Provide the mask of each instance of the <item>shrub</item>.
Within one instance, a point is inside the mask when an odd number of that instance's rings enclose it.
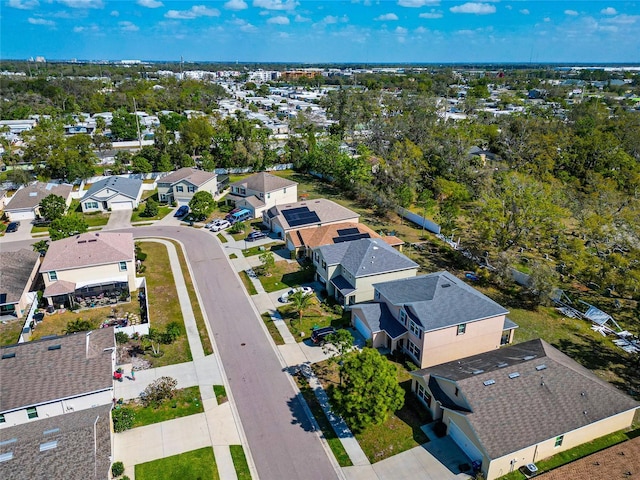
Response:
[[[92,326],[90,322],[86,320],[81,320],[83,319],[79,318],[78,319],[68,322],[64,332],[68,335],[74,333],[87,331],[92,330]]]
[[[182,333],[182,329],[179,322],[173,322],[168,323],[166,330],[162,335],[162,343],[169,344],[173,343]]]
[[[121,476],[124,472],[124,466],[123,462],[118,461],[113,464],[111,468],[112,476],[117,477]]]
[[[237,222],[232,225],[229,231],[233,234],[239,233],[245,230],[245,224],[242,222]]]
[[[147,217],[154,217],[158,215],[158,204],[154,199],[150,198],[146,201],[145,208],[145,209],[142,215],[142,216]]]
[[[124,344],[128,342],[129,341],[129,337],[126,333],[122,332],[116,332],[115,337],[117,344]]]
[[[133,410],[125,407],[113,409],[112,412],[112,416],[114,427],[114,432],[121,432],[132,428],[135,414]]]
[[[177,384],[177,380],[167,376],[163,376],[147,386],[141,395],[141,399],[144,406],[155,406],[161,404],[165,399],[169,399],[174,396]]]

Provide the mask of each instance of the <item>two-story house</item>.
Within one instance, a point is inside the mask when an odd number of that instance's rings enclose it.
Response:
[[[433,419],[445,423],[447,433],[471,460],[479,463],[485,479],[492,480],[525,466],[611,433],[625,429],[632,425],[638,403],[544,341],[538,339],[467,357],[412,372],[412,389],[430,412]],[[601,478],[596,470],[594,478]]]
[[[292,181],[266,172],[259,172],[239,181],[230,184],[230,192],[225,199],[237,208],[245,208],[252,212],[253,218],[257,218],[261,216],[264,211],[275,205],[280,204],[292,203],[297,201],[297,182]]]
[[[27,480],[41,478],[82,478],[100,480],[108,479],[111,457],[110,413],[114,398],[113,387],[113,372],[115,364],[115,341],[113,327],[99,330],[0,347],[0,463],[0,478]]]
[[[218,193],[218,188],[217,175],[213,172],[209,172],[188,167],[185,167],[175,171],[157,180],[159,202],[172,204],[171,203],[176,202],[179,206],[187,205],[195,193],[199,191],[206,191],[215,197]]]
[[[316,269],[316,278],[324,287],[327,291],[328,295],[335,298],[337,302],[344,306],[367,301],[374,299],[374,284],[381,282],[416,276],[419,265],[387,244],[382,239],[362,238],[362,239],[322,246],[313,250],[313,262]]]
[[[136,274],[134,241],[132,233],[96,232],[88,232],[51,243],[40,268],[45,287],[44,296],[50,304],[55,306],[86,301],[95,297],[113,297],[117,300],[127,296],[138,288]]]
[[[392,351],[398,349],[406,353],[422,368],[496,349],[512,341],[513,331],[518,326],[506,317],[508,310],[448,272],[439,272],[426,275],[374,284],[374,302],[352,305],[352,325],[377,348],[386,348]]]
[[[115,210],[131,210],[138,207],[142,192],[142,180],[131,178],[115,176],[111,176],[94,183],[90,187],[81,200],[82,212],[105,212]]]

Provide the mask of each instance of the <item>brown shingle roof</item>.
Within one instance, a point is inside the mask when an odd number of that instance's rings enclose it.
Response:
[[[194,185],[199,186],[216,177],[215,173],[188,167],[185,167],[175,171],[168,175],[159,179],[157,183],[165,183],[174,184],[180,181],[185,180]]]
[[[79,268],[86,266],[100,265],[124,261],[132,261],[135,255],[133,237],[132,233],[89,232],[53,242],[51,243],[41,266],[41,272]]]
[[[59,399],[76,396],[113,387],[112,372],[111,350],[104,350],[115,347],[113,327],[93,331],[89,334],[82,332],[56,338],[23,343],[0,348],[0,376],[0,412],[10,411]],[[49,349],[59,344],[60,348]]]
[[[5,208],[6,211],[33,208],[39,205],[40,201],[49,195],[54,194],[63,197],[66,201],[72,190],[72,185],[66,184],[49,184],[41,182],[36,182],[18,190],[11,198]]]
[[[62,280],[58,280],[45,288],[43,295],[45,297],[49,297],[67,294],[74,292],[76,288],[76,284],[73,282]]]
[[[292,186],[296,186],[298,183],[266,172],[260,172],[233,183],[229,186],[241,186],[251,190],[266,193]]]
[[[27,283],[34,268],[40,257],[39,253],[26,249],[22,249],[16,252],[0,252],[0,304],[18,303],[26,287],[31,287]]]

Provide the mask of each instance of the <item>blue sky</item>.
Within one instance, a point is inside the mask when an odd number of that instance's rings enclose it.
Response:
[[[228,0],[224,1],[120,0],[0,0],[1,30],[0,54],[3,59],[43,56],[49,59],[73,59],[106,60],[129,59],[156,60],[214,61],[267,62],[447,62],[640,62],[640,0],[578,1],[544,0],[533,1],[505,0],[452,1],[448,0]]]

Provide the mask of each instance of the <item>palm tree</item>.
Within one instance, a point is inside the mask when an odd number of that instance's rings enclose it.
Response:
[[[293,310],[299,314],[299,320],[301,320],[303,316],[304,311],[310,306],[313,296],[312,294],[306,294],[301,291],[297,291],[292,294],[287,298],[292,302]]]

